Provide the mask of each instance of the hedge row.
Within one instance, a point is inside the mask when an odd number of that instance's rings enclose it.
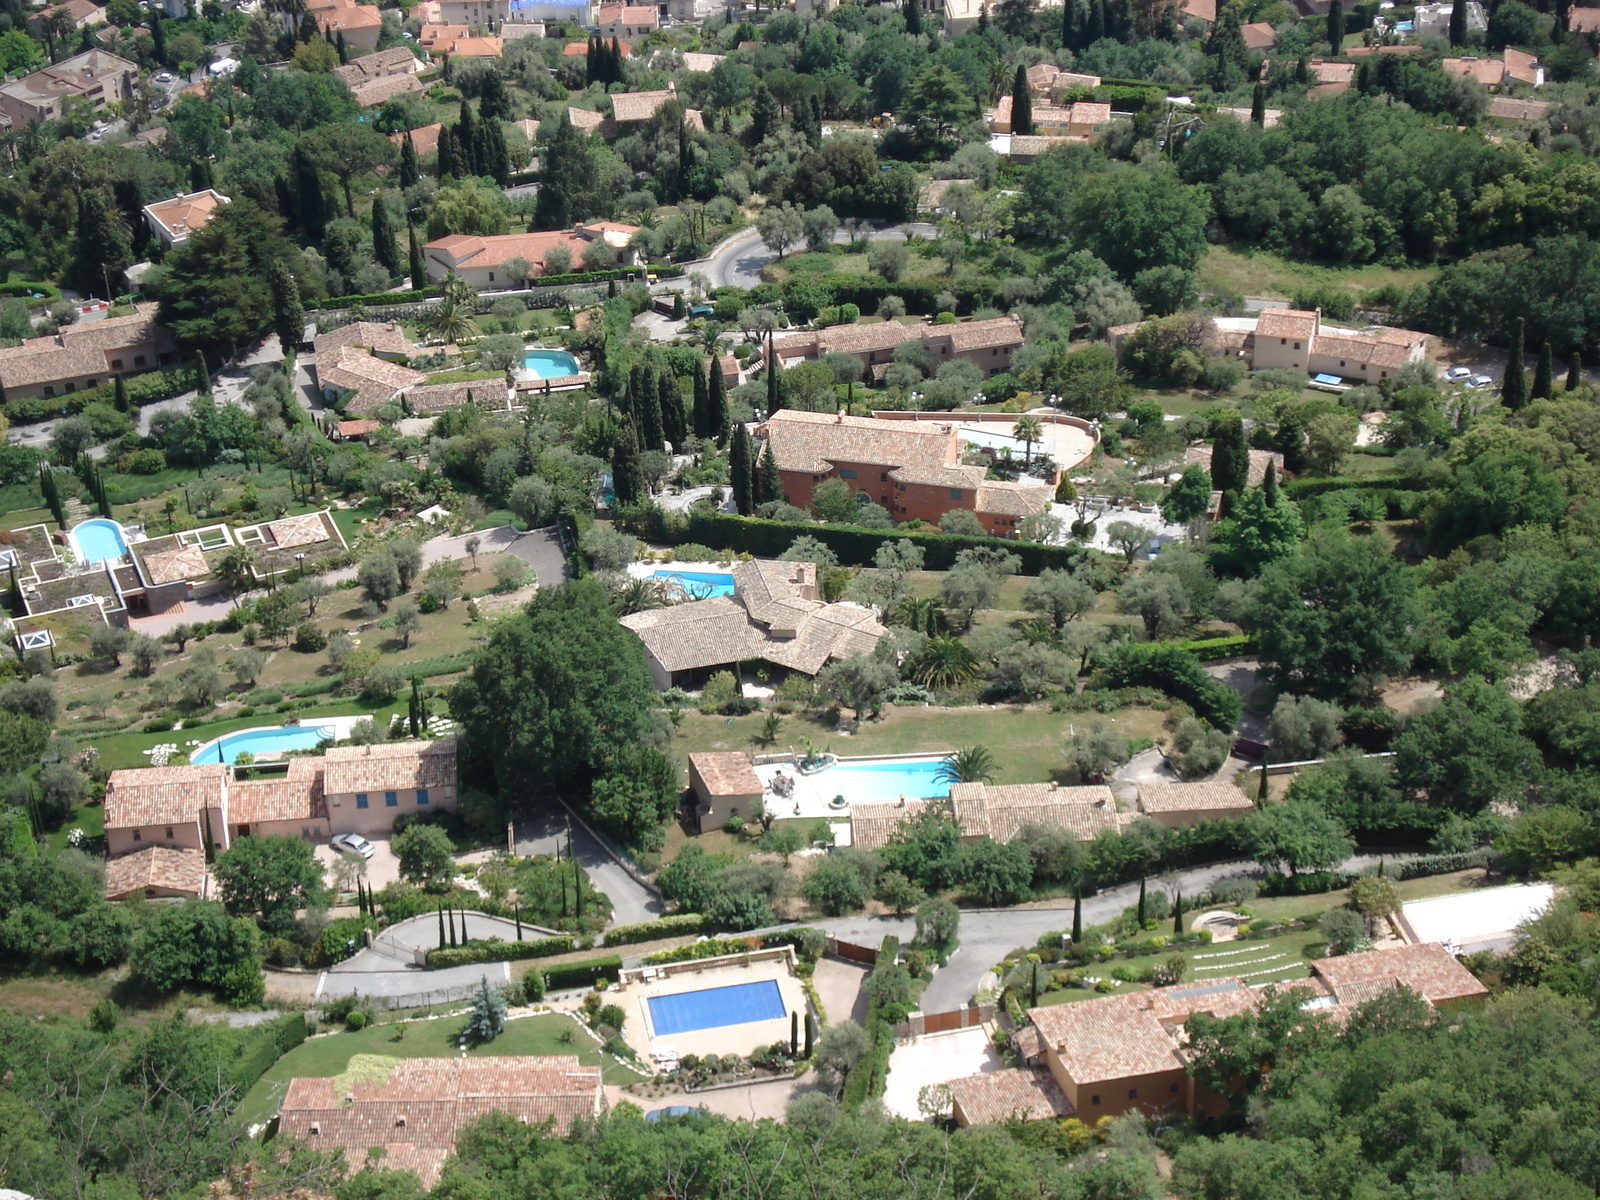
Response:
[[[1253,639],[1243,634],[1202,639],[1179,641],[1176,645],[1203,661],[1249,654],[1253,647]]]
[[[90,405],[98,402],[113,403],[115,396],[114,382],[87,388],[67,395],[52,397],[20,397],[7,401],[1,410],[16,425],[34,423],[80,412]],[[137,407],[172,398],[195,388],[195,372],[193,366],[175,366],[124,377],[130,402]]]
[[[868,1051],[851,1069],[842,1092],[841,1105],[847,1108],[857,1108],[870,1098],[881,1096],[885,1092],[889,1068],[889,1061],[895,1042],[892,1026],[880,1010],[876,996],[870,999],[864,1025],[871,1040]],[[880,967],[892,964],[898,956],[899,942],[898,937],[886,936],[879,948],[878,963]]]
[[[613,984],[619,978],[622,962],[621,956],[611,955],[580,962],[553,966],[543,972],[548,990],[560,990],[582,987],[591,987],[602,978]]]
[[[1400,881],[1487,867],[1491,852],[1484,848],[1462,853],[1427,855],[1383,867],[1385,876]],[[1322,893],[1348,887],[1353,881],[1366,875],[1373,874],[1374,870],[1312,872],[1291,876],[1274,873],[1265,877],[1260,893],[1265,896],[1296,896]]]
[[[1426,855],[1396,864],[1393,868],[1385,867],[1385,875],[1402,880],[1458,872],[1487,866],[1491,853],[1487,848],[1462,853]]]
[[[545,957],[570,952],[576,948],[572,936],[560,935],[529,941],[506,941],[499,938],[473,939],[460,946],[430,949],[425,957],[428,968],[446,968],[485,962],[514,961]]]
[[[663,965],[745,953],[761,948],[760,938],[713,938],[646,955],[641,961],[646,965]]]
[[[713,929],[715,923],[704,913],[686,913],[633,924],[617,926],[605,932],[605,945],[610,946],[628,945],[676,936],[690,936]]]
[[[1283,483],[1284,494],[1297,501],[1332,491],[1347,490],[1363,491],[1384,490],[1420,492],[1429,490],[1430,485],[1426,479],[1412,474],[1392,474],[1361,477],[1301,477]]]
[[[1049,568],[1070,569],[1088,553],[1078,546],[1056,546],[988,537],[977,537],[896,529],[866,529],[843,525],[792,523],[697,510],[691,513],[686,526],[668,530],[676,543],[693,542],[728,551],[770,558],[783,554],[798,536],[812,536],[833,551],[843,565],[872,566],[877,549],[889,541],[907,541],[924,549],[926,570],[947,570],[954,566],[958,553],[968,548],[1003,548],[1022,559],[1021,573],[1034,576]]]
[[[232,1071],[233,1081],[241,1095],[246,1092],[285,1054],[306,1040],[309,1031],[303,1012],[293,1012],[255,1028]]]

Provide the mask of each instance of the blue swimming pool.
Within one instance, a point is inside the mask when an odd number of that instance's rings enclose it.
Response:
[[[691,599],[704,599],[716,596],[732,596],[736,590],[734,576],[730,574],[661,570],[653,572],[654,577],[669,584],[677,583]]]
[[[92,564],[125,556],[129,552],[125,534],[119,523],[104,518],[96,518],[79,523],[69,534],[79,561],[88,564]]]
[[[279,754],[291,750],[315,749],[325,741],[332,741],[336,736],[336,730],[332,726],[300,725],[241,731],[213,741],[197,749],[189,758],[193,764],[233,763],[240,753],[247,752],[256,757],[266,754]]]
[[[524,360],[524,368],[540,379],[556,379],[575,375],[579,373],[577,361],[572,354],[562,351],[541,349],[526,352]]]
[[[778,983],[772,979],[676,994],[646,998],[656,1037],[720,1027],[783,1018],[787,1012]]]
[[[816,788],[829,796],[843,795],[849,803],[895,803],[902,797],[913,799],[949,796],[950,784],[936,777],[945,758],[933,758],[875,762],[839,763],[811,777]]]

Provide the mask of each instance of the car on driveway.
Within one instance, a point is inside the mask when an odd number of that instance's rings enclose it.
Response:
[[[1447,382],[1457,383],[1469,380],[1473,374],[1469,368],[1457,366],[1444,371],[1442,378]]]
[[[371,859],[375,852],[375,847],[369,841],[357,834],[351,833],[346,833],[333,836],[330,843],[340,851],[359,855],[365,859]]]
[[[1472,376],[1466,385],[1471,388],[1478,389],[1489,387],[1493,385],[1494,381],[1490,376],[1481,374]]]
[[[155,80],[158,83],[171,83],[174,77],[169,72],[163,72],[156,75]]]

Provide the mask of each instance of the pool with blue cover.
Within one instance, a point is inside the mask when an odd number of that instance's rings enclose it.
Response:
[[[772,979],[663,996],[647,997],[655,1037],[734,1025],[784,1018],[787,1012],[778,983]]]

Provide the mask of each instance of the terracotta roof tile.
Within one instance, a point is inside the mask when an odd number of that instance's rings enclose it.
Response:
[[[1258,339],[1270,337],[1297,339],[1307,343],[1315,333],[1319,318],[1315,311],[1271,308],[1262,311],[1258,319],[1256,333]]]
[[[1145,813],[1196,811],[1232,812],[1250,810],[1254,804],[1233,782],[1204,782],[1165,784],[1140,784],[1138,790],[1138,803]]]
[[[688,754],[688,760],[705,785],[709,796],[738,796],[762,793],[763,787],[746,754],[735,752],[700,752]]]
[[[173,238],[184,238],[206,225],[217,210],[228,203],[229,198],[211,189],[207,189],[145,206],[144,212],[161,226]]]
[[[144,553],[139,555],[146,581],[154,586],[186,580],[201,580],[212,573],[200,546],[181,546],[172,550],[162,552]]]
[[[177,349],[167,329],[155,322],[156,304],[139,304],[134,314],[66,326],[57,335],[25,339],[19,346],[0,349],[0,388],[13,389],[112,372],[112,360],[140,347],[151,347],[149,366],[155,366],[155,356]],[[136,369],[129,361],[120,370],[129,371]]]
[[[107,782],[104,806],[104,822],[108,830],[195,822],[203,808],[221,808],[229,769],[221,764],[126,769],[112,771]]]
[[[322,760],[316,757],[298,756],[289,758],[287,775],[233,782],[229,788],[228,813],[230,824],[255,824],[263,822],[326,819],[328,814],[323,786]]]
[[[322,756],[325,792],[331,796],[367,791],[396,790],[453,786],[456,781],[456,742],[444,740],[329,748]]]
[[[1534,121],[1543,118],[1552,106],[1549,102],[1496,96],[1489,100],[1487,112],[1491,118],[1503,120]]]
[[[970,1125],[997,1124],[1013,1120],[1042,1120],[1068,1116],[1074,1111],[1048,1070],[1036,1068],[1011,1068],[950,1080],[948,1087],[965,1123]]]
[[[1319,960],[1311,968],[1341,1005],[1355,1003],[1371,998],[1369,985],[1376,983],[1389,987],[1398,984],[1405,986],[1433,1004],[1487,996],[1487,989],[1439,943],[1425,943]]]
[[[614,119],[620,124],[640,122],[651,119],[667,102],[678,99],[674,90],[659,90],[616,94],[611,96]]]
[[[118,899],[149,888],[178,892],[199,896],[203,890],[206,871],[205,854],[199,849],[153,846],[110,860],[105,866],[105,894],[108,899]]]

